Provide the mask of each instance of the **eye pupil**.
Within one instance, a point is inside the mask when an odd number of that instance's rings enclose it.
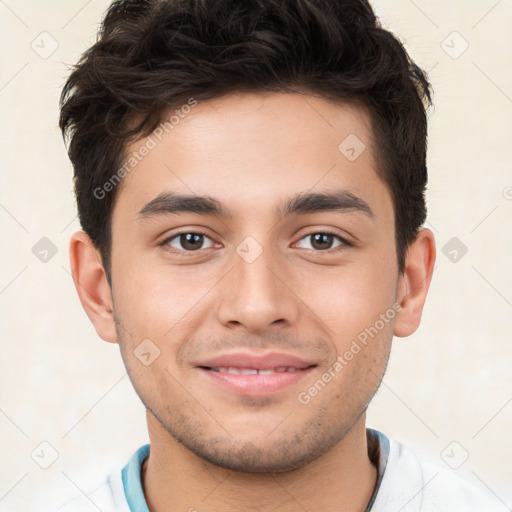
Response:
[[[333,241],[333,235],[328,234],[324,233],[317,233],[311,236],[311,246],[316,249],[328,249],[332,247]]]
[[[187,250],[196,250],[201,248],[203,244],[204,240],[204,236],[198,233],[188,233],[180,235],[180,242],[183,248]]]

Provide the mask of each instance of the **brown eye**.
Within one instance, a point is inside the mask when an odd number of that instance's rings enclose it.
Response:
[[[301,248],[311,249],[319,251],[323,251],[341,246],[347,243],[342,238],[334,234],[319,232],[317,233],[310,234],[302,238],[300,242],[304,242]]]
[[[205,235],[201,233],[190,232],[188,233],[180,233],[169,239],[167,243],[174,249],[181,251],[195,251],[206,248],[210,247],[214,244],[211,239]]]

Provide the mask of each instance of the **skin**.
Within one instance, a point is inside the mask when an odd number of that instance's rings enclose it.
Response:
[[[378,174],[369,117],[362,107],[299,94],[242,93],[200,103],[142,159],[120,184],[112,216],[112,290],[108,285],[98,252],[84,232],[74,233],[70,246],[72,272],[81,302],[102,340],[118,343],[133,386],[146,407],[151,453],[143,467],[143,486],[150,511],[341,510],[352,512],[364,510],[373,492],[377,474],[367,455],[365,411],[385,372],[393,336],[410,336],[418,327],[435,260],[433,233],[423,228],[408,250],[404,273],[398,273],[393,205],[389,190]],[[283,352],[311,361],[316,365],[302,380],[267,396],[241,396],[214,385],[197,366],[199,360],[236,350],[254,353]],[[232,215],[228,217],[201,213],[162,213],[141,218],[140,210],[162,192],[213,197]],[[365,201],[372,213],[356,208],[279,215],[277,210],[299,194],[328,192],[344,190]],[[400,310],[306,405],[298,400],[299,393],[309,390],[349,348],[358,335],[396,304]],[[355,161],[348,160],[337,147],[350,134],[355,134],[367,147]],[[202,248],[187,253],[175,233],[205,232]],[[133,353],[146,338],[161,352],[147,367]],[[255,240],[249,251],[262,251],[251,263],[236,251],[248,236]],[[323,246],[315,244],[310,235],[335,232]],[[149,141],[144,138],[127,148],[130,153]]]

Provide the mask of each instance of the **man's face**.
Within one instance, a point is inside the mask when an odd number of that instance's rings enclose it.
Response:
[[[151,149],[121,183],[112,218],[112,295],[121,351],[133,385],[148,410],[150,422],[158,423],[192,452],[220,466],[246,471],[281,471],[299,467],[327,452],[355,425],[364,418],[364,412],[383,375],[390,350],[399,278],[396,256],[394,214],[390,193],[377,174],[369,118],[361,108],[296,94],[236,94],[199,104],[167,134],[163,130],[128,147],[129,154],[144,145]]]

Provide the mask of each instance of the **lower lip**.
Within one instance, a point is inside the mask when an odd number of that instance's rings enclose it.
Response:
[[[226,372],[220,372],[199,368],[202,373],[209,379],[229,392],[249,396],[260,396],[269,395],[283,390],[301,381],[313,371],[315,366],[291,372],[285,372],[269,374],[258,374],[248,375],[234,374]]]

